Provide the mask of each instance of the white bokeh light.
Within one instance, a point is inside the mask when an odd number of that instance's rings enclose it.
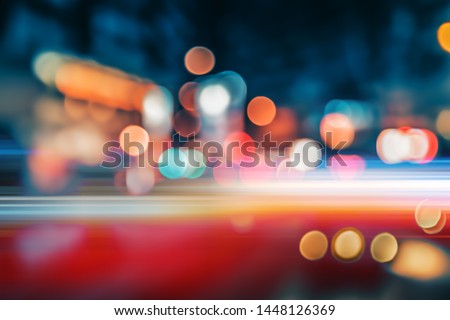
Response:
[[[412,150],[412,146],[410,136],[403,132],[396,129],[384,129],[380,134],[377,140],[377,151],[378,155],[382,161],[388,164],[393,164],[400,163],[409,159]]]
[[[168,134],[172,128],[173,100],[171,93],[165,87],[158,87],[149,91],[144,98],[143,103],[143,125],[148,132],[155,134]]]
[[[321,164],[322,154],[322,149],[321,144],[317,142],[310,139],[302,139],[295,141],[290,154],[290,161],[296,165],[292,168],[303,172],[313,170]]]
[[[198,101],[199,107],[202,113],[206,116],[215,117],[219,116],[225,112],[229,106],[231,101],[231,96],[227,88],[220,84],[212,84],[208,85],[201,89],[198,96]]]

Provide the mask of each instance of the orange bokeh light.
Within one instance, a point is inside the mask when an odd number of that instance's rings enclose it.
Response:
[[[196,110],[195,101],[195,95],[197,91],[199,85],[195,82],[186,82],[180,89],[178,95],[180,104],[187,110],[193,112],[197,111]]]
[[[247,114],[252,123],[259,126],[263,126],[267,125],[271,123],[275,117],[276,113],[276,107],[273,101],[265,96],[259,96],[252,99],[248,105]]]
[[[79,62],[70,62],[66,63],[59,68],[56,74],[55,83],[58,90],[65,95],[71,98],[88,101],[108,107],[119,108],[126,110],[136,110],[141,111],[143,99],[149,90],[154,87],[153,83],[135,79],[120,71],[91,63]]]
[[[438,41],[440,45],[445,51],[450,52],[450,24],[448,21],[440,26],[437,32],[437,35]]]
[[[198,46],[199,47],[194,47],[189,50],[186,54],[184,60],[185,66],[187,70],[191,73],[195,75],[202,75],[210,72],[213,68],[215,64],[215,58],[213,53],[208,49],[204,47]]]
[[[438,278],[447,274],[449,265],[449,260],[447,254],[439,248],[432,244],[424,241],[416,240],[405,240],[400,246],[397,256],[391,266],[393,272],[401,276],[424,281]]]
[[[324,116],[320,124],[320,134],[322,139],[328,147],[332,149],[338,148],[345,148],[349,147],[352,143],[354,139],[355,135],[355,130],[353,125],[350,119],[346,116],[342,114],[338,113],[331,113]]]
[[[135,125],[131,125],[124,128],[120,134],[120,138],[119,139],[120,143],[120,147],[127,153],[132,156],[138,156],[143,153],[147,150],[149,141],[149,136],[147,132],[142,127]],[[142,148],[135,145],[139,143]]]

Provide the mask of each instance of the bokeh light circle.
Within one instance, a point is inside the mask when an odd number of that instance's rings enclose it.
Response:
[[[416,222],[420,228],[432,228],[436,226],[441,218],[442,215],[440,207],[431,201],[427,199],[420,202],[417,206],[415,210],[415,218]]]
[[[446,224],[447,219],[446,218],[446,214],[444,213],[442,213],[441,217],[438,222],[434,227],[428,228],[423,228],[423,231],[427,234],[432,235],[437,234],[443,230]]]
[[[421,163],[427,163],[433,160],[436,156],[438,152],[438,140],[435,134],[429,130],[425,129],[421,130],[426,134],[428,141],[428,150],[425,156],[420,162]]]
[[[186,54],[184,60],[185,66],[187,70],[191,73],[195,75],[202,75],[207,73],[211,71],[215,64],[215,59],[214,55],[210,50],[206,48],[201,46],[197,46],[190,49]]]
[[[222,115],[227,110],[229,106],[231,101],[231,97],[230,93],[224,85],[220,84],[210,84],[203,87],[199,90],[198,95],[198,103],[200,111],[206,116],[215,117]]]
[[[197,111],[196,110],[195,100],[196,92],[198,89],[198,84],[195,82],[186,82],[179,90],[178,96],[180,104],[187,110],[193,112]]]
[[[184,177],[187,170],[188,162],[186,153],[181,150],[177,148],[169,148],[162,153],[159,158],[158,161],[159,170],[162,175],[168,179],[178,179]]]
[[[304,172],[313,170],[317,168],[322,162],[322,146],[316,141],[309,139],[299,139],[294,142],[289,154],[289,159],[295,169]]]
[[[167,88],[160,86],[156,86],[148,91],[144,97],[143,102],[142,121],[145,128],[153,135],[162,136],[169,133],[172,129],[173,105],[173,96]]]
[[[441,110],[436,120],[436,129],[439,134],[444,138],[448,140],[450,139],[450,110],[446,109],[447,110]]]
[[[398,251],[398,244],[396,239],[391,233],[384,232],[376,235],[372,241],[370,249],[372,257],[376,262],[385,263],[391,261],[394,259]]]
[[[201,151],[194,149],[182,149],[183,152],[185,152],[187,160],[187,165],[186,170],[184,174],[184,177],[190,179],[196,179],[202,176],[204,173],[206,169],[206,161],[205,157]]]
[[[301,238],[299,245],[299,250],[302,256],[306,259],[311,261],[315,261],[320,259],[324,257],[327,251],[328,247],[328,241],[326,236],[320,231],[315,230],[307,233]]]
[[[450,52],[450,24],[449,22],[445,22],[447,23],[443,23],[438,29],[437,34],[438,41],[442,49],[443,49],[448,52]]]
[[[138,156],[146,151],[148,147],[149,140],[149,136],[146,130],[141,127],[137,125],[129,125],[122,130],[119,137],[120,147],[127,153],[132,156]],[[139,147],[135,146],[139,144]]]
[[[338,148],[341,149],[348,148],[352,143],[354,139],[355,135],[355,129],[350,119],[346,116],[342,114],[336,113],[332,113],[324,116],[320,124],[320,134],[322,139],[329,148],[334,149]]]
[[[376,146],[378,155],[382,161],[388,164],[392,164],[399,163],[403,161],[408,158],[411,153],[411,142],[409,138],[405,133],[395,129],[384,129],[380,134],[377,139]]]
[[[271,123],[275,117],[276,113],[276,107],[273,101],[265,96],[259,96],[252,99],[249,103],[247,109],[247,113],[248,117],[252,123],[259,126],[263,126],[267,125]]]
[[[407,240],[400,244],[398,253],[392,264],[391,269],[397,275],[423,281],[435,279],[443,276],[448,273],[449,263],[448,255],[440,249],[428,242],[417,240]]]
[[[365,242],[364,237],[360,231],[354,228],[345,228],[338,231],[333,237],[331,246],[333,255],[336,259],[347,262],[357,261],[362,255],[364,251]]]
[[[388,164],[393,164],[407,161],[417,163],[426,163],[431,161],[436,157],[438,150],[438,141],[436,135],[432,132],[426,129],[418,129],[407,127],[403,127],[396,129],[384,129],[379,135],[376,143],[377,153],[382,161]]]
[[[39,54],[33,59],[33,63],[32,67],[35,74],[38,79],[48,86],[54,86],[57,72],[63,64],[71,60],[68,56],[55,52],[50,51],[46,51]]]

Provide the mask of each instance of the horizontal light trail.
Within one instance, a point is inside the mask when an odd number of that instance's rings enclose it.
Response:
[[[304,180],[293,183],[263,183],[252,185],[236,185],[229,187],[220,187],[208,181],[199,181],[194,184],[182,181],[172,184],[161,185],[155,189],[153,194],[146,196],[80,196],[0,197],[0,220],[53,219],[95,219],[116,218],[121,219],[138,218],[214,217],[247,213],[256,215],[281,214],[323,213],[378,215],[395,213],[400,214],[410,214],[414,212],[415,207],[421,200],[432,199],[444,210],[450,210],[450,180],[416,180],[408,179],[386,180],[379,179],[375,180]]]

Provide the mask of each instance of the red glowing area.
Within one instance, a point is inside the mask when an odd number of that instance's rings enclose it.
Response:
[[[250,121],[256,125],[260,126],[264,126],[270,124],[276,116],[276,107],[273,101],[265,96],[259,96],[252,99],[249,103],[247,109],[247,114]]]
[[[123,129],[120,135],[119,140],[121,148],[127,153],[132,156],[138,156],[146,151],[148,147],[149,140],[149,136],[147,132],[142,127],[135,125],[130,125]]]
[[[422,163],[426,163],[430,162],[436,157],[438,150],[438,140],[435,134],[429,130],[425,129],[423,129],[423,131],[426,135],[428,140],[428,150],[421,162]]]
[[[72,252],[78,248],[86,236],[85,227],[81,225],[61,224],[53,222],[46,222],[38,224],[26,226],[18,231],[14,243],[18,251],[17,258],[23,263],[26,268],[43,268],[45,271],[50,261],[57,261],[61,259],[61,255],[67,254],[67,252]]]
[[[324,116],[320,124],[320,134],[322,139],[329,148],[333,149],[340,148],[338,149],[348,148],[353,142],[355,135],[355,129],[350,119],[346,116],[342,114],[338,113],[332,113]]]
[[[211,71],[215,64],[215,58],[213,53],[208,49],[204,47],[194,47],[189,50],[186,54],[184,60],[185,66],[187,70],[191,73],[195,75],[202,75],[207,73]]]
[[[427,135],[424,130],[418,129],[411,129],[410,127],[407,131],[403,131],[409,136],[410,142],[410,150],[409,159],[410,161],[421,162],[426,156],[430,147],[429,140]]]
[[[253,157],[248,155],[251,153],[254,153],[256,148],[254,140],[250,136],[244,132],[238,131],[239,132],[234,132],[227,136],[224,142],[224,147],[226,159],[237,165],[241,165],[241,162],[253,162]]]

